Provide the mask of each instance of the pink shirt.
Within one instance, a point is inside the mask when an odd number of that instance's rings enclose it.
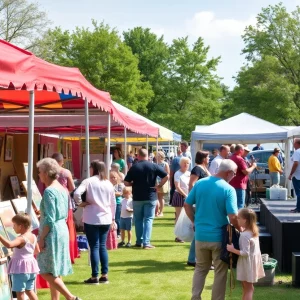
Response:
[[[229,158],[232,160],[236,163],[238,167],[236,175],[233,179],[229,182],[231,186],[237,189],[241,189],[246,190],[247,188],[247,186],[248,176],[243,173],[242,170],[246,170],[247,169],[247,165],[245,161],[242,157],[235,154],[234,154]]]
[[[14,248],[13,255],[9,263],[8,269],[8,273],[11,274],[35,274],[39,273],[39,268],[36,260],[34,257],[34,252],[37,241],[36,237],[34,235],[34,243],[32,244],[27,238],[23,237],[26,243],[25,244],[22,248]]]

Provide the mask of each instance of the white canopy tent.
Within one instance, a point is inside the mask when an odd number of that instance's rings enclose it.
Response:
[[[246,113],[242,113],[209,126],[196,126],[196,130],[192,132],[191,141],[191,147],[192,157],[195,157],[195,153],[202,148],[204,143],[232,143],[249,144],[279,142],[285,143],[285,153],[290,154],[290,143],[288,143],[288,129],[269,122]],[[286,159],[285,171],[287,176],[289,169],[289,159]],[[299,136],[300,134],[300,128],[299,130]]]

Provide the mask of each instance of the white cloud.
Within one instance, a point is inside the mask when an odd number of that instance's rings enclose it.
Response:
[[[219,19],[215,16],[214,12],[208,11],[203,11],[195,14],[191,20],[186,20],[186,28],[189,35],[198,37],[200,36],[204,38],[214,39],[218,39],[226,37],[234,37],[241,36],[244,31],[246,26],[253,24],[255,24],[255,16],[251,16],[248,20],[226,19]]]

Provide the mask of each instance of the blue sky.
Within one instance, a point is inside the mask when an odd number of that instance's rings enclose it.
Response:
[[[244,62],[244,57],[240,55],[243,47],[241,36],[246,25],[255,24],[255,16],[260,12],[262,7],[279,3],[281,1],[267,0],[174,0],[154,0],[150,1],[134,0],[112,0],[108,1],[98,0],[39,0],[41,7],[47,12],[49,17],[53,22],[53,26],[60,26],[64,29],[72,30],[77,26],[91,27],[91,19],[103,21],[112,27],[116,27],[120,32],[137,26],[148,27],[154,32],[160,35],[164,34],[166,41],[171,43],[172,39],[189,35],[191,44],[200,36],[204,38],[206,44],[210,46],[210,56],[216,57],[221,56],[222,61],[218,69],[218,75],[223,78],[223,82],[233,88],[235,83],[233,78]],[[300,4],[300,0],[284,0],[284,4],[290,11]]]

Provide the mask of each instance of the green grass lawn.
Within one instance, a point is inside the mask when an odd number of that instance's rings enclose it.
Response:
[[[175,243],[173,231],[174,227],[173,222],[174,215],[173,208],[166,207],[164,218],[155,219],[153,231],[152,242],[157,248],[153,250],[133,249],[120,249],[109,252],[109,276],[110,284],[95,286],[86,286],[81,282],[90,277],[91,271],[88,265],[87,253],[83,252],[80,259],[76,260],[74,267],[74,274],[63,279],[71,292],[84,300],[116,300],[122,299],[126,300],[133,299],[158,299],[179,300],[190,299],[193,272],[193,268],[186,266],[189,247],[189,243],[181,244]],[[276,275],[276,285],[272,287],[256,287],[254,299],[265,300],[287,300],[300,299],[300,290],[290,287],[291,276]],[[213,280],[213,271],[210,271],[206,282],[206,286],[202,296],[202,300],[207,300],[211,299],[211,291]],[[238,281],[235,289],[230,297],[228,288],[226,299],[230,299],[234,300],[241,299],[241,287]],[[49,290],[39,290],[38,295],[40,300],[46,300],[50,299],[50,295]],[[282,280],[282,284],[278,283]]]

